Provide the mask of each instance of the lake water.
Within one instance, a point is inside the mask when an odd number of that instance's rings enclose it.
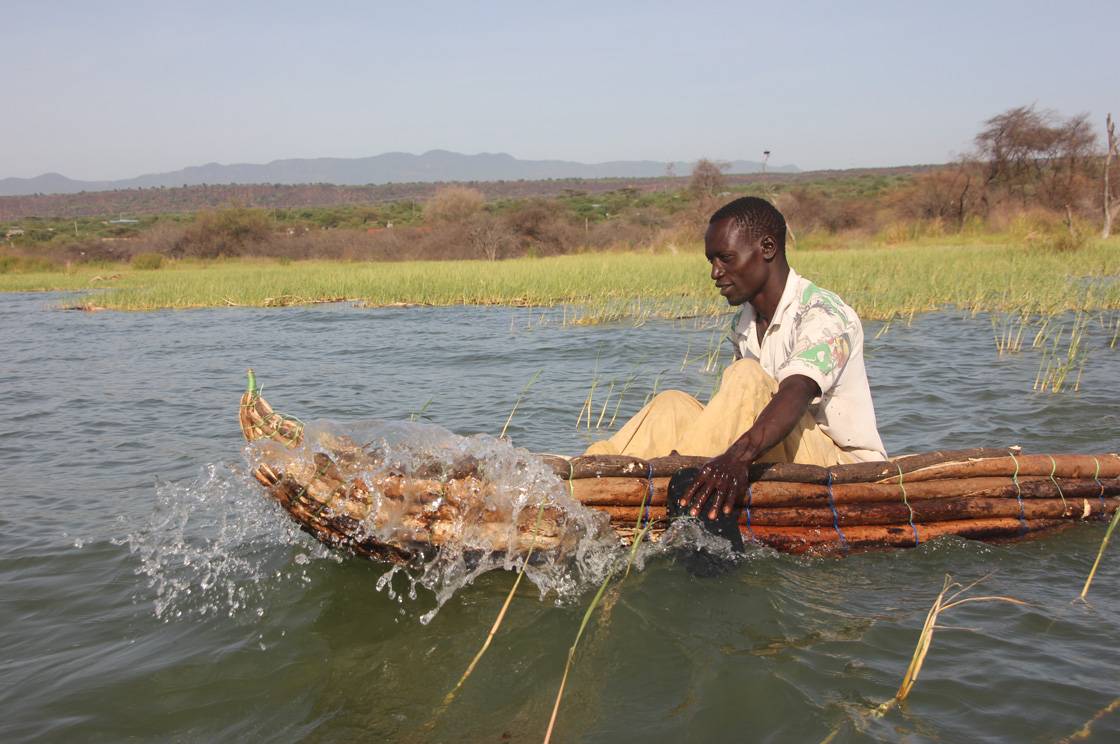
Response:
[[[403,575],[377,586],[387,567],[331,553],[297,530],[247,477],[236,416],[246,366],[254,366],[272,404],[308,420],[404,419],[418,413],[459,433],[499,433],[522,387],[541,369],[508,429],[515,444],[537,451],[577,453],[596,432],[576,428],[577,415],[596,378],[594,424],[614,417],[616,394],[633,378],[617,414],[620,423],[656,385],[708,396],[716,380],[704,359],[721,331],[699,320],[564,328],[557,312],[524,309],[442,308],[363,309],[340,305],[269,310],[225,309],[137,314],[61,312],[57,295],[0,295],[0,444],[5,490],[0,520],[0,739],[91,741],[539,741],[544,734],[566,655],[591,593],[559,604],[523,586],[490,650],[452,706],[437,715],[440,701],[478,650],[514,578],[508,571],[489,572],[455,594],[426,625],[418,619],[436,603],[423,589],[412,599]],[[671,558],[653,558],[606,601],[581,643],[559,718],[555,741],[819,741],[838,729],[837,741],[1053,741],[1072,733],[1120,695],[1120,546],[1107,555],[1086,604],[1074,603],[1104,532],[1095,523],[1036,540],[995,546],[949,539],[906,551],[862,554],[843,559],[797,558],[756,549],[730,571],[704,579]],[[892,454],[944,447],[1020,444],[1029,452],[1120,451],[1120,349],[1108,349],[1111,333],[1094,319],[1086,332],[1090,353],[1079,393],[1032,394],[1039,353],[997,356],[990,321],[946,312],[897,323],[876,340],[877,324],[867,324],[868,367],[885,444]],[[945,615],[911,700],[878,720],[865,713],[895,693],[925,615],[947,573],[966,583],[988,575],[979,592],[1014,596],[1029,605],[972,603]],[[1120,734],[1120,713],[1095,722],[1091,740],[1115,741]]]

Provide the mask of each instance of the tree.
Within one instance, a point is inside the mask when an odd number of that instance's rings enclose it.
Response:
[[[424,207],[425,216],[430,220],[436,222],[463,223],[482,210],[485,205],[485,196],[479,191],[472,188],[460,186],[446,186],[438,189]]]
[[[689,192],[697,199],[710,199],[723,191],[727,182],[722,172],[723,164],[702,157],[694,166],[689,183]]]
[[[1065,119],[1048,110],[1038,110],[1031,104],[1010,109],[987,120],[984,127],[975,139],[979,155],[986,165],[985,187],[993,195],[1004,194],[1019,201],[1025,207],[1032,202],[1056,210],[1064,210],[1072,204],[1093,171],[1096,139],[1085,113]]]
[[[1112,222],[1120,213],[1120,202],[1113,203],[1113,198],[1111,190],[1110,173],[1113,157],[1120,159],[1120,141],[1116,138],[1115,127],[1110,112],[1106,117],[1106,134],[1107,140],[1106,145],[1107,149],[1104,163],[1103,176],[1103,203],[1104,221],[1102,231],[1102,238],[1108,238],[1111,233]]]
[[[514,233],[502,222],[489,214],[479,214],[471,218],[466,235],[467,242],[473,255],[492,261],[505,257],[511,252],[516,242]]]

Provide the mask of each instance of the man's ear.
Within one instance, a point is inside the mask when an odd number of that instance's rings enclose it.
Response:
[[[776,242],[772,236],[766,235],[760,241],[760,246],[764,259],[768,261],[773,259],[777,252],[777,246]]]

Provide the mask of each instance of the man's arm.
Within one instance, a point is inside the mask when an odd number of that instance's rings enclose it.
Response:
[[[774,397],[759,414],[752,426],[722,454],[711,460],[702,467],[689,490],[680,500],[680,507],[688,506],[691,516],[697,516],[707,507],[707,519],[715,519],[722,507],[723,514],[730,514],[737,498],[744,492],[748,482],[748,469],[757,458],[779,443],[793,430],[813,399],[821,394],[818,384],[807,376],[796,374],[783,379]]]

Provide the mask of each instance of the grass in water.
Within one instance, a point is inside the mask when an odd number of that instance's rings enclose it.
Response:
[[[1078,599],[1084,601],[1112,534],[1118,522],[1120,522],[1120,508],[1114,514],[1111,520],[1103,538],[1097,555]]]
[[[499,435],[499,439],[505,438],[506,433],[511,422],[524,396],[543,373],[543,369],[537,371],[522,388],[506,421]]]
[[[157,270],[141,271],[127,267],[83,267],[67,272],[0,274],[0,291],[98,290],[77,302],[108,309],[139,310],[235,306],[271,306],[345,299],[373,306],[469,304],[548,307],[565,306],[565,323],[588,323],[713,316],[727,313],[726,303],[713,291],[701,247],[697,244],[679,253],[594,253],[501,261],[391,262],[382,263],[235,259],[211,262],[171,261]],[[1086,245],[1075,257],[1007,243],[872,245],[836,251],[791,249],[790,260],[799,273],[838,293],[867,320],[885,320],[953,305],[972,312],[1026,312],[1043,315],[1067,311],[1120,309],[1117,250],[1120,238]]]
[[[490,646],[503,621],[522,580],[527,566],[532,557],[543,511],[545,505],[543,501],[538,505],[533,528],[533,540],[511,588],[491,628],[480,649],[473,658],[453,689],[445,697],[436,716],[451,703]],[[524,397],[544,371],[539,369],[522,388],[498,438],[504,438],[510,423]]]
[[[937,622],[943,612],[966,603],[998,601],[1021,605],[1026,605],[1023,601],[1009,597],[996,595],[969,597],[962,596],[983,581],[984,577],[966,586],[953,581],[950,575],[946,575],[942,590],[937,596],[925,620],[909,666],[894,697],[875,708],[875,715],[881,716],[908,697],[918,679],[922,666],[930,648],[934,631],[938,627]],[[957,591],[946,597],[953,589]]]
[[[569,649],[559,688],[544,739],[544,744],[549,744],[554,730],[567,681],[578,645],[590,620],[601,601],[609,584],[615,575],[612,570],[603,581],[585,612],[572,645]],[[620,590],[622,584],[630,574],[638,549],[650,527],[650,521],[643,527],[640,515],[636,523],[631,545],[623,575],[615,589],[616,592]],[[649,498],[648,493],[643,499],[639,514],[644,513]]]
[[[1042,355],[1034,386],[1035,391],[1059,393],[1066,387],[1069,376],[1076,369],[1077,375],[1073,385],[1073,391],[1078,392],[1089,351],[1083,344],[1085,330],[1089,317],[1082,312],[1078,312],[1070,331],[1068,343],[1063,351],[1060,347],[1065,328],[1060,328],[1050,345],[1041,344]]]
[[[524,575],[525,569],[531,559],[535,545],[535,541],[544,507],[543,501],[538,507],[533,529],[534,539],[512,586],[505,599],[495,620],[482,645],[452,690],[446,695],[441,704],[440,712],[452,702],[459,691],[470,676],[483,656],[490,646],[502,623]]]
[[[1120,698],[1116,698],[1110,703],[1101,709],[1079,729],[1069,736],[1061,740],[1058,744],[1070,744],[1071,742],[1088,740],[1092,733],[1092,726],[1098,721],[1108,715],[1120,709]]]
[[[942,613],[966,603],[999,601],[1019,605],[1027,605],[1022,601],[1011,597],[995,595],[981,596],[963,596],[990,576],[990,574],[967,585],[953,581],[951,576],[946,575],[942,588],[928,612],[919,635],[918,641],[909,664],[898,689],[893,697],[863,714],[879,718],[908,698],[918,679],[920,672],[931,646],[934,630],[938,628],[946,629],[937,624]],[[835,739],[844,727],[842,723],[823,740],[821,744],[827,744]]]

